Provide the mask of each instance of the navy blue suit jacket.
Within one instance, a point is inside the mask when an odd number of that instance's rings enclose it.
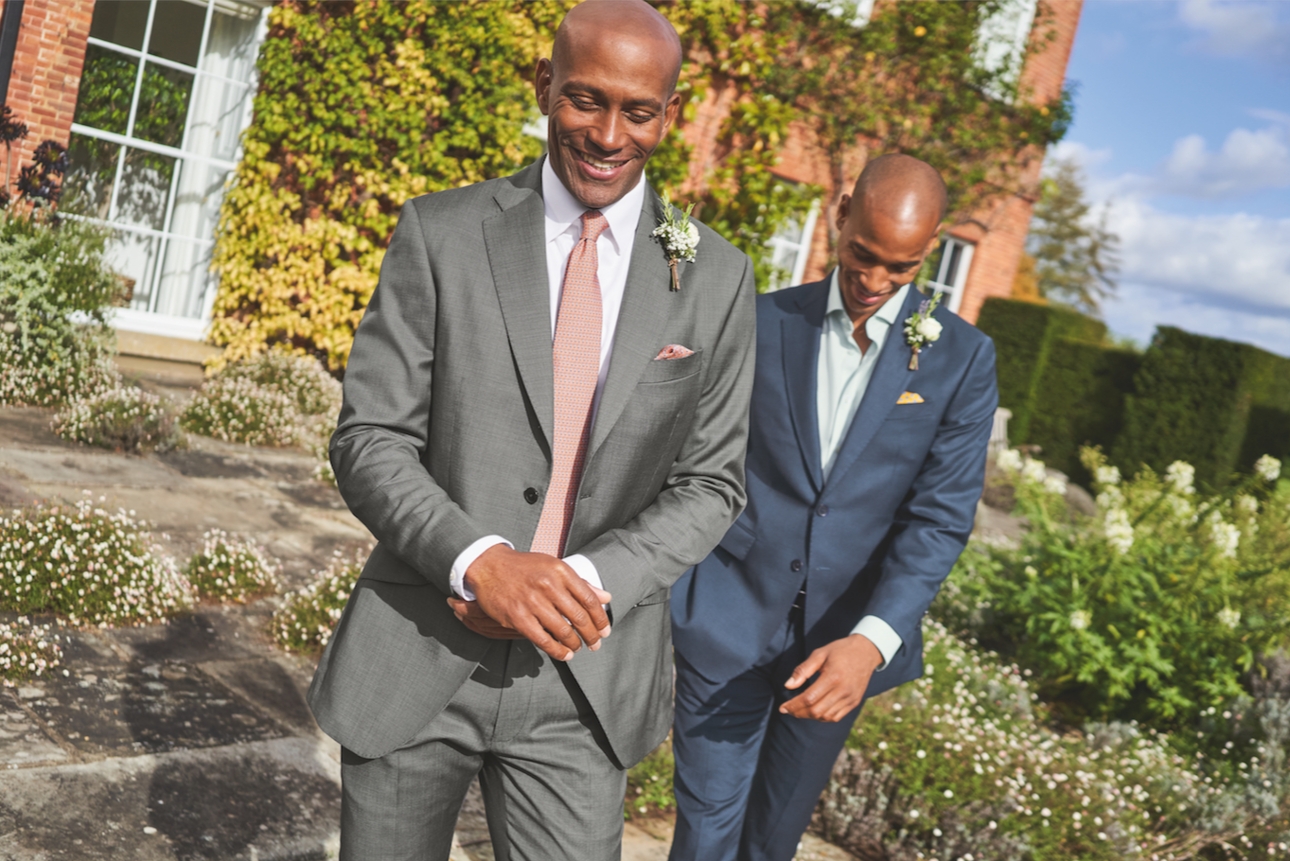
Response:
[[[758,297],[756,368],[746,469],[748,504],[716,549],[674,585],[672,593],[674,644],[689,664],[711,681],[724,681],[752,667],[783,620],[800,588],[806,583],[805,631],[808,651],[849,634],[863,616],[873,614],[887,622],[901,637],[904,645],[883,671],[874,674],[867,692],[870,697],[922,674],[921,620],[969,538],[983,485],[986,451],[997,401],[995,354],[992,340],[945,308],[933,314],[944,328],[939,340],[920,354],[920,370],[909,371],[910,349],[903,334],[904,322],[924,297],[912,289],[881,350],[874,373],[827,481],[823,479],[817,416],[817,365],[830,279],[821,281]],[[921,395],[922,403],[896,404],[906,390]]]

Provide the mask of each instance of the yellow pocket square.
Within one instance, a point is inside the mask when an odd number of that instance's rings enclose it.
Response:
[[[915,404],[924,403],[924,400],[919,394],[909,391],[905,391],[899,398],[896,405]]]

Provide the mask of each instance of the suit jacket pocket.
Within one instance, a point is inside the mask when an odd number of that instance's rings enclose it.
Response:
[[[703,350],[699,350],[688,357],[674,359],[654,359],[649,362],[639,378],[638,384],[664,383],[686,378],[696,373],[701,369]]]
[[[719,543],[721,547],[733,556],[736,560],[743,561],[747,556],[756,541],[756,534],[752,527],[747,524],[745,518],[741,517],[733,523]]]

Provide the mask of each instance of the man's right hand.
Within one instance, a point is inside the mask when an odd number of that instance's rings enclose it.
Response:
[[[592,650],[598,650],[600,640],[610,634],[609,619],[602,605],[610,602],[612,596],[582,580],[563,560],[545,554],[521,552],[499,543],[485,551],[467,569],[464,580],[468,588],[475,594],[478,607],[499,625],[519,633],[556,660],[568,661],[585,641]]]

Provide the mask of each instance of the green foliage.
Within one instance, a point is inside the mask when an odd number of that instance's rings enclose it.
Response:
[[[325,450],[326,441],[334,427],[341,400],[340,384],[312,358],[271,351],[244,361],[227,364],[202,386],[180,417],[181,425],[190,432],[233,442],[274,446],[297,446],[316,452]]]
[[[231,536],[218,528],[204,533],[202,549],[191,558],[184,571],[200,596],[220,602],[245,603],[276,591],[278,565],[271,561],[263,548],[247,540]]]
[[[248,357],[273,344],[312,353],[334,369],[345,365],[354,331],[376,283],[380,263],[402,204],[414,195],[452,188],[509,173],[540,155],[541,143],[520,131],[533,110],[531,76],[537,57],[545,52],[566,3],[437,3],[426,0],[376,4],[288,0],[273,7],[258,66],[260,84],[252,124],[243,137],[244,156],[224,200],[213,263],[221,278],[211,337],[235,359]]]
[[[174,407],[168,400],[135,387],[119,386],[73,403],[56,415],[52,427],[56,434],[66,440],[131,453],[154,449],[165,451],[182,445]]]
[[[60,637],[52,632],[49,626],[33,625],[27,617],[19,617],[12,623],[0,622],[0,684],[11,687],[16,683],[40,677],[61,664],[62,651],[58,644]]]
[[[1114,293],[1116,286],[1114,276],[1118,269],[1117,251],[1120,239],[1106,227],[1108,212],[1104,210],[1099,221],[1090,220],[1090,207],[1085,198],[1083,173],[1074,160],[1057,160],[1042,183],[1039,199],[1035,206],[1027,239],[1028,250],[1034,259],[1039,293],[1046,298],[1069,303],[1088,313],[1098,314],[1102,300]]]
[[[0,214],[0,371],[0,404],[50,406],[103,391],[116,380],[109,362],[114,347],[111,332],[104,324],[105,310],[120,298],[122,286],[101,260],[107,235],[92,225],[68,219],[58,220],[45,209],[12,208]],[[72,314],[84,322],[74,322]]]
[[[1226,487],[1235,472],[1249,470],[1256,458],[1265,453],[1283,457],[1290,453],[1290,361],[1249,345],[1191,334],[1172,327],[1158,328],[1135,380],[1136,393],[1126,399],[1124,426],[1111,451],[1112,460],[1125,470],[1143,463],[1158,471],[1174,460],[1185,460],[1194,465],[1201,486]]]
[[[628,787],[625,799],[624,818],[629,819],[639,816],[649,816],[670,811],[675,808],[675,799],[673,778],[675,768],[670,739],[662,744],[628,771]]]
[[[980,329],[992,338],[996,346],[1000,405],[1012,411],[1008,434],[1014,443],[1028,443],[1031,424],[1037,413],[1037,402],[1042,394],[1042,379],[1054,346],[1063,338],[1098,344],[1105,340],[1106,324],[1066,308],[1005,299],[991,298],[984,303],[977,324]],[[1073,392],[1070,399],[1084,405]]]
[[[1196,725],[1204,710],[1245,694],[1243,681],[1259,657],[1287,644],[1290,622],[1284,611],[1290,598],[1290,486],[1274,487],[1267,479],[1280,471],[1276,460],[1264,460],[1261,471],[1222,496],[1205,496],[1195,492],[1193,468],[1177,461],[1161,476],[1147,468],[1128,482],[1097,450],[1087,449],[1084,456],[1098,492],[1098,515],[1088,519],[1075,517],[1065,509],[1063,482],[1046,475],[1042,464],[1008,450],[997,463],[1016,485],[1018,508],[1032,527],[1017,547],[973,546],[961,559],[938,613],[955,628],[968,631],[989,647],[1006,651],[1035,673],[1038,693],[1073,724],[1086,719],[1142,720],[1164,730]]]
[[[1093,445],[1110,446],[1123,424],[1125,396],[1132,393],[1134,376],[1142,362],[1138,352],[1060,337],[1052,343],[1038,378],[1025,443],[1039,446],[1047,465],[1063,472],[1082,485],[1088,485],[1092,477],[1080,462],[1080,447]]]
[[[0,518],[0,610],[22,613],[55,613],[74,626],[100,626],[154,624],[192,605],[192,589],[173,562],[154,544],[144,525],[124,510],[114,514],[95,507],[88,497],[75,505],[40,505]]]
[[[350,557],[337,550],[326,569],[315,573],[313,581],[304,587],[285,596],[281,608],[273,615],[271,633],[278,645],[289,651],[317,654],[326,646],[371,551],[371,547],[355,551]]]

